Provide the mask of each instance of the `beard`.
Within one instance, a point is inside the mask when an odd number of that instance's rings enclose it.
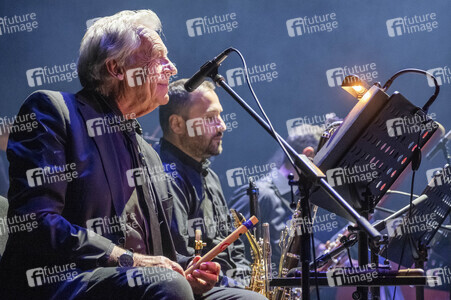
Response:
[[[184,147],[185,148],[196,157],[201,157],[202,159],[206,159],[212,156],[216,156],[222,153],[222,140],[217,138],[222,136],[222,132],[212,136],[208,136],[202,135],[193,137],[186,135],[181,139]]]

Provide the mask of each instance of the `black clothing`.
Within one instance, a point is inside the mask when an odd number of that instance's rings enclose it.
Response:
[[[178,189],[174,189],[178,199],[174,202],[174,210],[171,230],[177,252],[183,255],[189,256],[194,254],[194,232],[197,227],[203,230],[202,241],[207,243],[202,252],[206,253],[219,243],[232,232],[231,219],[218,176],[210,167],[210,163],[207,159],[201,163],[196,161],[165,139],[161,139],[160,144],[156,145],[155,149],[159,153],[167,173],[175,179]],[[224,274],[239,281],[250,272],[249,263],[244,256],[244,247],[242,241],[239,239],[216,257],[215,261],[219,263]]]

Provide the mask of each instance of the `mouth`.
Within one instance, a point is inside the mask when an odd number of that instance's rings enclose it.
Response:
[[[222,133],[218,135],[213,138],[215,140],[222,141],[223,135]]]

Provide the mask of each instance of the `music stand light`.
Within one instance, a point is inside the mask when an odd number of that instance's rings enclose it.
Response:
[[[368,84],[364,81],[363,81],[356,75],[350,75],[346,76],[342,83],[341,87],[353,96],[359,100],[363,97],[368,90]]]

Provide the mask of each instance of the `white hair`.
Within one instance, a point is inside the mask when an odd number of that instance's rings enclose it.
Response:
[[[141,44],[141,37],[145,32],[144,27],[159,33],[161,32],[161,23],[157,15],[152,10],[140,10],[134,11],[126,10],[98,20],[88,29],[81,42],[79,59],[77,69],[81,85],[88,89],[95,90],[106,96],[110,95],[114,90],[117,83],[115,78],[108,73],[106,66],[106,61],[115,60],[119,67],[123,67],[131,63],[131,54],[138,49]]]

